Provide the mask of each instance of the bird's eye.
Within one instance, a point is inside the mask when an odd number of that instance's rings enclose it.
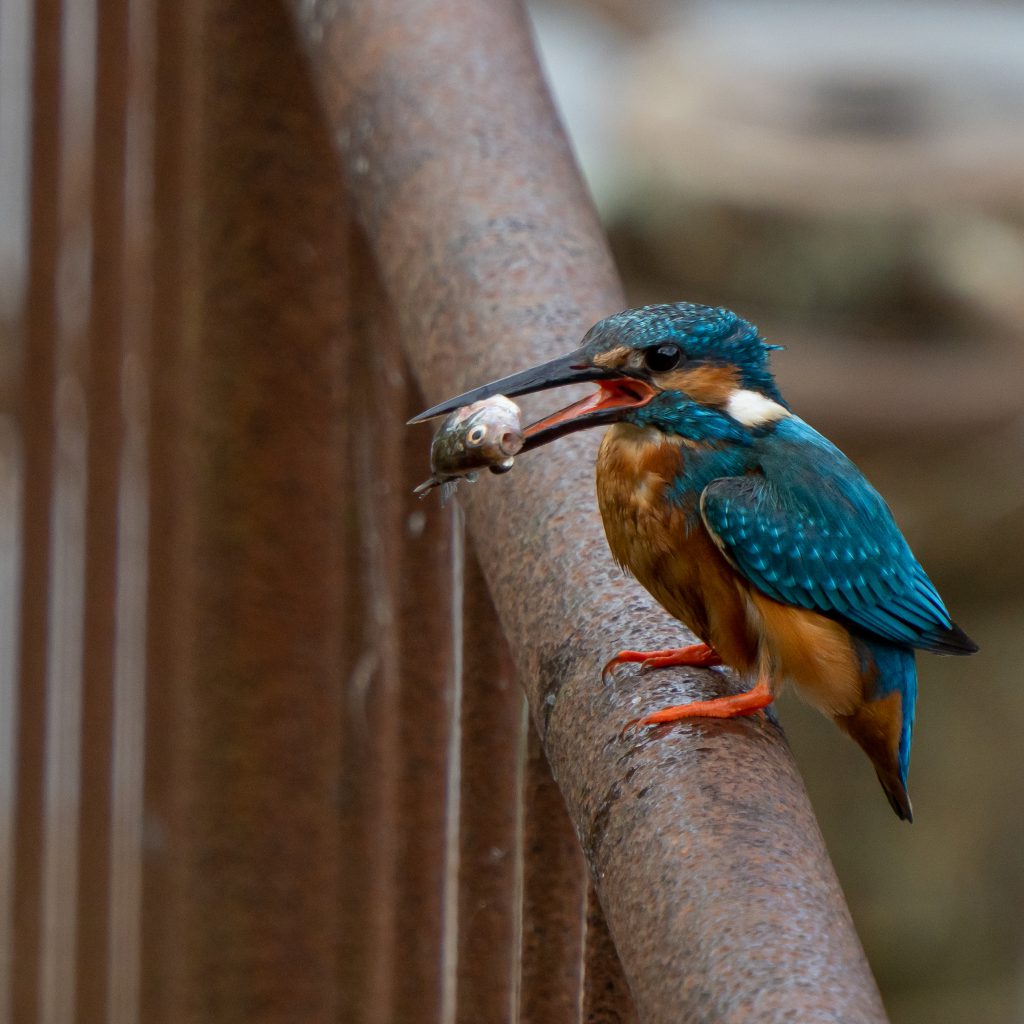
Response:
[[[679,363],[682,357],[682,350],[676,345],[667,343],[648,349],[645,353],[645,363],[648,369],[654,372],[664,372],[675,368]]]
[[[486,434],[486,426],[478,424],[469,431],[466,436],[467,443],[471,446],[479,446],[483,441]]]

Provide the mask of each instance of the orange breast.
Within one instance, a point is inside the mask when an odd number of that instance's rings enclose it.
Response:
[[[689,509],[668,501],[665,490],[679,471],[688,443],[684,439],[619,423],[607,431],[598,456],[597,473],[598,502],[611,552],[616,561],[633,575],[668,612],[686,624],[700,639],[714,647],[726,663],[746,674],[757,664],[758,637],[747,614],[747,585],[717,549],[695,512],[697,495]]]

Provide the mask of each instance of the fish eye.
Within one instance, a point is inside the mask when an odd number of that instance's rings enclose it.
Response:
[[[486,435],[486,428],[483,424],[478,424],[469,431],[466,436],[467,443],[471,446],[477,446],[482,443]]]
[[[646,367],[653,372],[664,372],[675,368],[679,363],[682,357],[682,351],[676,344],[665,343],[646,350],[644,354],[644,359]]]

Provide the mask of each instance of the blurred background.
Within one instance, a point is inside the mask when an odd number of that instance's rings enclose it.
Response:
[[[353,669],[338,647],[372,615],[412,615],[401,597],[345,590],[345,551],[360,546],[374,566],[443,573],[450,552],[408,554],[409,537],[441,545],[448,523],[381,490],[336,521],[334,500],[380,456],[393,478],[402,459],[400,423],[418,401],[382,344],[355,384],[340,371],[336,339],[346,329],[379,341],[381,298],[357,270],[334,159],[282,4],[197,0],[2,1],[0,25],[0,1021],[344,1020],[344,994],[321,999],[322,976],[366,977],[357,928],[387,938],[397,926],[370,888],[329,918],[325,893],[342,891],[353,856],[405,858],[404,840],[338,832],[317,809],[338,807],[340,818],[383,793],[423,837],[444,830],[445,793],[414,793],[419,778],[392,779],[335,723],[352,695],[322,681],[344,678],[361,701],[377,676],[400,675],[402,652],[368,647]],[[856,460],[884,495],[957,620],[982,648],[973,659],[919,658],[921,686],[911,779],[916,822],[907,828],[892,816],[862,753],[790,696],[779,710],[894,1024],[1024,1023],[1024,693],[1019,666],[1024,587],[1024,4],[911,0],[851,3],[666,0],[539,0],[528,5],[545,67],[634,304],[686,300],[733,307],[786,349],[773,357],[781,388],[796,410]],[[448,739],[443,681],[410,696],[417,726],[387,741],[417,743],[425,764]],[[338,424],[371,375],[394,422],[364,452]],[[411,860],[403,900],[424,899],[444,865]],[[337,765],[376,775],[361,796]],[[263,983],[290,990],[277,1017]],[[444,606],[422,629],[448,629]],[[525,729],[520,703],[508,703],[510,720]]]
[[[1002,3],[892,2],[834,3],[624,0],[546,0],[529,5],[547,74],[608,232],[633,305],[685,299],[737,309],[786,349],[772,358],[783,391],[797,412],[849,453],[882,492],[955,617],[982,647],[970,660],[918,656],[921,683],[911,777],[916,822],[907,829],[889,818],[858,750],[792,695],[782,700],[781,716],[894,1023],[1024,1021],[1024,694],[1017,650],[1024,608],[1024,5]]]

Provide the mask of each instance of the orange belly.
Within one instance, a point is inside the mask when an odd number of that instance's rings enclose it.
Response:
[[[597,461],[597,486],[598,502],[611,552],[616,561],[639,581],[666,610],[688,626],[704,642],[714,647],[725,662],[746,675],[758,664],[758,640],[747,617],[744,582],[714,544],[698,516],[667,500],[666,489],[678,472],[685,453],[684,440],[619,423],[606,433]]]
[[[619,423],[606,433],[597,461],[597,496],[609,546],[616,561],[631,573],[669,613],[687,625],[701,640],[715,648],[724,662],[746,677],[765,676],[775,693],[786,679],[792,679],[809,701],[830,715],[850,713],[864,699],[860,663],[849,634],[843,626],[815,612],[784,605],[763,595],[732,567],[715,544],[696,511],[698,495],[689,509],[667,500],[666,488],[679,472],[689,442],[657,432]]]

